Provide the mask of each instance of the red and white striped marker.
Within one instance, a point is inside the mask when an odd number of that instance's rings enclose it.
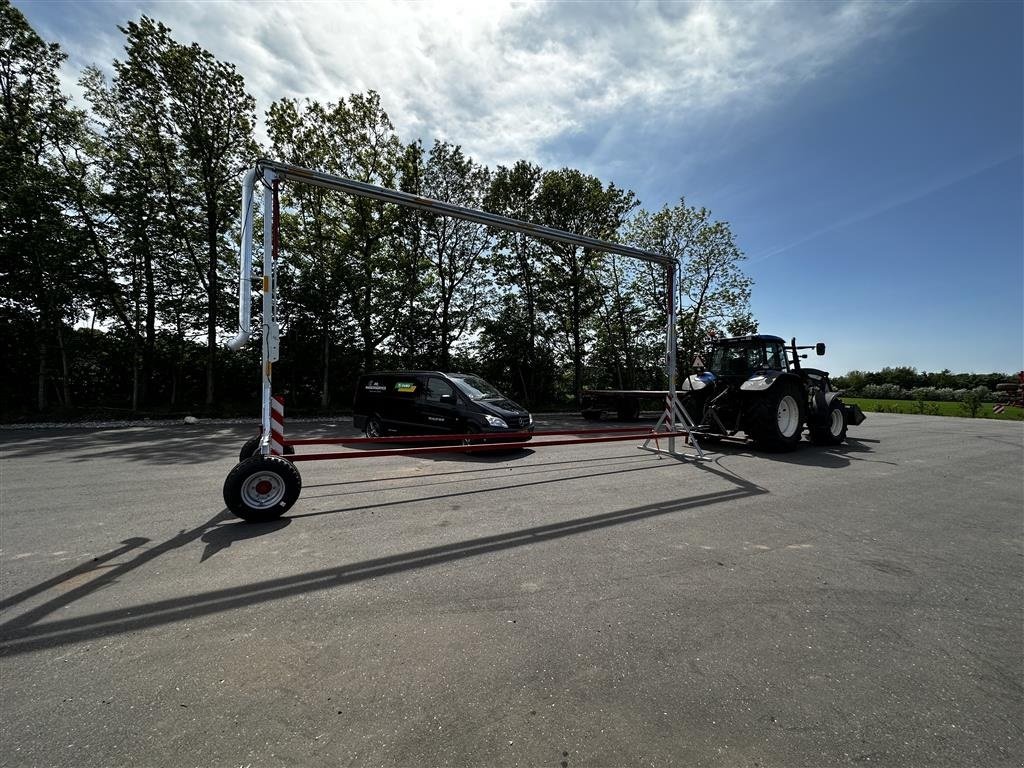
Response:
[[[284,427],[284,398],[278,395],[271,398],[271,414],[270,455],[283,456]]]

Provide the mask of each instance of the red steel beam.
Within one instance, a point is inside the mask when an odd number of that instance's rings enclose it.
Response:
[[[451,452],[471,452],[505,450],[550,446],[633,440],[644,436],[655,439],[684,436],[689,435],[689,430],[671,432],[653,432],[592,438],[583,438],[568,440],[554,440],[534,442],[499,443],[482,443],[466,445],[436,446],[360,451],[335,452],[287,455],[283,457],[293,462],[304,461],[362,458],[386,456],[427,454]],[[478,433],[470,437],[479,438]]]
[[[482,433],[472,433],[393,436],[373,438],[365,437],[341,437],[307,438],[283,441],[283,445],[295,446],[302,445],[416,442],[432,442],[441,440],[483,439],[506,438],[521,438],[551,435],[562,435],[628,433],[645,435],[651,432],[649,425],[639,425],[635,427],[616,427],[600,429],[547,430],[530,432]]]

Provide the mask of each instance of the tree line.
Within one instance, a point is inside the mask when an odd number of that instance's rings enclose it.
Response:
[[[996,372],[983,374],[969,373],[953,373],[948,369],[938,372],[919,372],[914,366],[883,367],[879,372],[853,370],[843,376],[833,377],[836,387],[847,391],[850,395],[869,398],[924,401],[962,401],[968,392],[983,400],[990,399],[997,390],[997,384],[1015,381],[1015,375]]]
[[[0,165],[5,183],[0,191],[0,344],[8,372],[0,384],[0,405],[6,418],[51,411],[110,409],[147,413],[197,411],[211,414],[251,408],[259,388],[258,345],[230,354],[222,346],[236,326],[240,178],[260,155],[342,176],[669,255],[680,264],[679,357],[688,361],[710,336],[756,331],[749,308],[751,285],[730,227],[684,199],[655,211],[644,210],[633,192],[573,168],[547,169],[527,160],[490,169],[448,141],[402,140],[375,91],[343,95],[332,101],[278,99],[263,114],[268,146],[257,142],[257,105],[238,70],[196,44],[179,42],[165,24],[145,16],[120,28],[125,46],[109,77],[94,66],[80,74],[86,105],[78,108],[61,89],[58,73],[65,56],[57,44],[43,41],[9,0],[0,0]],[[577,402],[583,386],[664,387],[665,286],[662,267],[302,185],[284,185],[281,195],[280,254],[277,270],[282,343],[274,381],[294,409],[324,412],[349,406],[356,376],[366,370],[397,367],[461,370],[481,374],[530,408]]]

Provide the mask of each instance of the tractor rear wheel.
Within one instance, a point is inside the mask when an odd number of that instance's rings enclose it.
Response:
[[[804,394],[796,384],[784,381],[778,383],[767,392],[757,397],[748,409],[744,432],[763,448],[775,451],[788,451],[796,448],[800,440],[805,417]]]
[[[845,441],[847,432],[847,423],[845,409],[841,401],[833,398],[824,425],[809,429],[809,437],[811,442],[817,445],[839,445]]]

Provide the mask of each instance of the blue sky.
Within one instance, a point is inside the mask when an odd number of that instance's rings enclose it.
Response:
[[[180,41],[195,41],[239,67],[262,112],[281,95],[332,100],[370,87],[380,92],[403,140],[445,138],[491,166],[526,158],[547,167],[576,167],[635,191],[648,210],[685,199],[730,222],[754,280],[753,309],[763,332],[829,344],[819,365],[836,373],[906,364],[922,370],[1009,371],[1024,367],[1024,4],[1017,2],[851,3],[454,3],[34,2],[14,1],[44,38],[59,43],[70,56],[63,76],[68,93],[79,94],[75,81],[86,63],[107,68],[123,52],[117,25],[145,13],[167,23]]]

